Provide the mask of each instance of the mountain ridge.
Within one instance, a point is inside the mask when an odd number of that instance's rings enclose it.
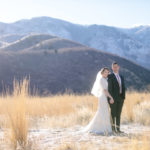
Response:
[[[102,25],[81,25],[68,22],[63,20],[50,17],[35,17],[31,19],[27,19],[7,24],[2,23],[1,25],[0,23],[0,34],[1,36],[7,34],[29,34],[34,33],[43,34],[50,34],[54,36],[58,36],[64,38],[75,41],[93,48],[99,49],[105,51],[116,54],[120,56],[125,57],[130,60],[134,61],[139,64],[148,69],[150,69],[150,64],[149,60],[150,54],[150,27],[148,26],[141,26],[133,28],[119,28],[110,26]]]

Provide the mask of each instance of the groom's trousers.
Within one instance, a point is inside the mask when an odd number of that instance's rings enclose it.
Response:
[[[121,95],[119,99],[115,99],[113,104],[108,103],[110,104],[111,112],[112,121],[113,125],[112,124],[112,129],[115,129],[116,127],[116,130],[120,130],[120,126],[121,114],[124,101],[125,100],[121,98]],[[116,123],[115,121],[116,118]]]

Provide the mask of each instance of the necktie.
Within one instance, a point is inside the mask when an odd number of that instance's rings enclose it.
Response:
[[[120,93],[122,93],[121,83],[119,78],[119,74],[116,75],[117,79],[117,80],[119,84],[120,89]]]

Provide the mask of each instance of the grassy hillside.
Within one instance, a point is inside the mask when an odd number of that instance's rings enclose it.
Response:
[[[53,93],[64,93],[66,90],[70,92],[79,93],[85,93],[90,92],[98,71],[105,66],[111,68],[111,63],[116,60],[121,66],[120,74],[124,75],[127,88],[139,90],[143,90],[147,88],[150,84],[150,71],[128,60],[118,56],[98,50],[94,49],[88,47],[72,41],[48,35],[42,35],[38,34],[25,37],[17,42],[11,44],[3,49],[0,50],[0,79],[2,84],[0,84],[0,90],[5,92],[8,86],[12,91],[12,83],[14,78],[21,80],[24,76],[30,77],[31,90],[36,89],[40,95],[47,95]]]

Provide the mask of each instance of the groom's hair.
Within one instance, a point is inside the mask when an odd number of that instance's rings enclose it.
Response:
[[[112,66],[118,64],[116,65],[120,65],[116,62],[114,62],[113,61]]]

